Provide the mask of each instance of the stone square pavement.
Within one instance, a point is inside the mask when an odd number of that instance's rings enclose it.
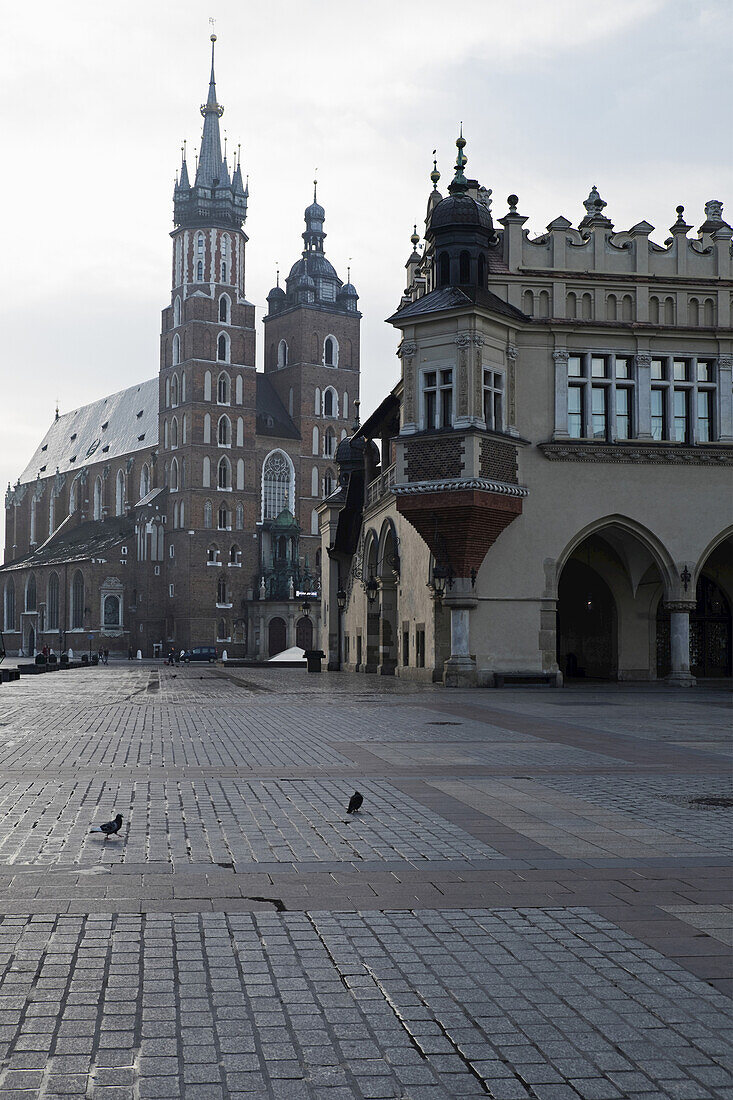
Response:
[[[121,662],[109,667],[27,678],[0,687],[0,1099],[60,1097],[131,1100],[161,1097],[305,1100],[493,1098],[497,1099],[732,1098],[730,993],[733,946],[730,697],[720,684],[683,692],[648,684],[468,692],[375,677]],[[88,828],[120,811],[125,819],[119,837],[106,839]],[[350,817],[344,809],[355,788],[364,794],[363,811]]]

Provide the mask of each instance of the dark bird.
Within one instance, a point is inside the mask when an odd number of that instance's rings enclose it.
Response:
[[[122,815],[118,813],[113,821],[109,821],[99,825],[92,826],[89,833],[102,833],[108,836],[118,833],[122,825],[123,820]]]
[[[347,809],[347,813],[352,814],[358,811],[362,805],[363,801],[363,795],[356,790],[351,797]]]

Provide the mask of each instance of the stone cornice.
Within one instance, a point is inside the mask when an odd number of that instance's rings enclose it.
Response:
[[[664,274],[596,270],[590,271],[579,271],[564,269],[518,267],[517,270],[502,274],[503,278],[523,279],[528,276],[563,282],[576,280],[580,281],[612,283],[617,281],[622,285],[634,282],[645,284],[659,283],[662,289],[666,284],[674,284],[677,289],[685,285],[693,286],[702,285],[725,289],[733,286],[733,280],[718,278],[714,276],[697,276],[689,274],[678,275],[674,273]]]
[[[431,481],[426,481],[398,484],[391,489],[396,496],[409,496],[429,493],[451,491],[485,491],[507,496],[520,497],[528,497],[528,490],[522,486],[481,478],[470,478],[464,479],[459,478]]]
[[[538,448],[550,461],[561,461],[618,464],[683,465],[709,466],[733,466],[733,445],[724,444],[700,446],[689,446],[674,444],[636,442],[630,443],[602,443],[569,440],[561,442],[557,441],[538,444]]]

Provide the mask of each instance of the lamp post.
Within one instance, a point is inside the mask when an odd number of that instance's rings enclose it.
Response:
[[[309,617],[311,609],[311,604],[306,593],[300,606],[300,610],[304,616]]]
[[[373,605],[376,599],[378,592],[378,583],[373,574],[372,574],[366,583],[365,588],[367,597],[370,605]]]
[[[336,600],[338,611],[338,636],[337,641],[338,663],[338,670],[342,670],[343,656],[343,614],[345,610],[347,602],[347,594],[343,588],[339,586],[336,596]]]

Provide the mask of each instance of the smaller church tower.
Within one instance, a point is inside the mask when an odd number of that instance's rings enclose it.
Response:
[[[268,312],[265,318],[265,372],[301,434],[302,450],[296,488],[303,548],[313,563],[318,544],[317,505],[337,487],[335,454],[339,441],[349,433],[355,403],[359,398],[359,335],[361,315],[357,309],[358,295],[348,276],[345,284],[325,255],[324,208],[318,203],[315,184],[313,202],[305,210],[304,248],[300,259],[292,266],[284,289],[278,284],[268,295]]]

